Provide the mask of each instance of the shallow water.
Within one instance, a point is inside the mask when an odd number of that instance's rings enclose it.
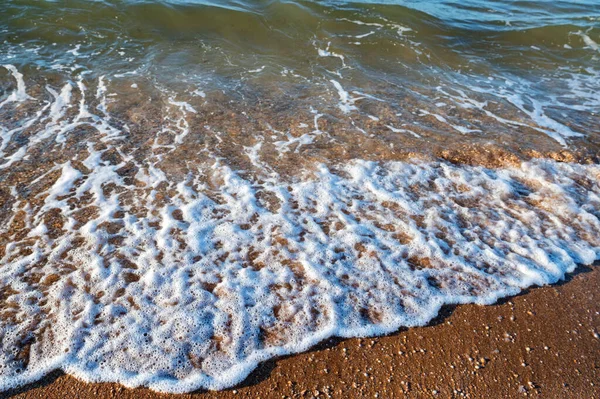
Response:
[[[600,138],[600,7],[596,1],[267,2],[125,1],[4,1],[0,19],[0,203],[0,390],[31,382],[57,367],[86,380],[109,380],[176,393],[200,388],[221,389],[241,381],[259,362],[273,356],[304,350],[326,337],[382,334],[404,326],[425,325],[445,303],[489,303],[531,285],[553,283],[580,264],[591,264],[600,255],[600,171],[596,163]]]

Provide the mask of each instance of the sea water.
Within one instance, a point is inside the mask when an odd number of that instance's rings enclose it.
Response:
[[[56,368],[88,381],[111,381],[168,392],[226,388],[242,381],[262,360],[307,349],[325,338],[382,335],[402,327],[428,324],[443,305],[463,303],[489,304],[530,286],[554,283],[581,264],[592,264],[600,255],[600,170],[597,159],[600,137],[600,5],[595,1],[235,1],[45,1],[7,0],[0,5],[0,390],[33,382]]]

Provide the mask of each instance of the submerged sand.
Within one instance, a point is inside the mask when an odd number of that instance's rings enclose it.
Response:
[[[404,329],[387,337],[328,341],[308,352],[266,362],[257,369],[240,385],[221,392],[207,391],[181,395],[166,395],[143,389],[127,389],[112,383],[88,384],[57,371],[41,381],[16,390],[0,394],[0,398],[204,398],[359,398],[433,397],[446,398],[504,398],[527,397],[554,398],[596,398],[600,396],[600,273],[596,264],[591,267],[581,267],[563,283],[525,291],[520,295],[493,306],[463,305],[453,308],[445,308],[442,314],[427,327]]]

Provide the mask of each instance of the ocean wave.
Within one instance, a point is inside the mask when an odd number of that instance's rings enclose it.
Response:
[[[0,20],[0,391],[23,385],[59,368],[86,381],[112,381],[169,392],[227,388],[241,381],[263,360],[304,350],[327,338],[378,335],[430,322],[445,304],[470,303],[489,304],[531,286],[555,283],[581,264],[591,264],[600,256],[600,135],[597,9],[589,2],[461,2],[212,1],[47,1],[6,0]]]
[[[0,230],[0,391],[24,385],[57,368],[87,381],[116,381],[131,387],[143,385],[163,392],[185,392],[200,388],[221,389],[241,382],[262,360],[304,350],[330,336],[354,337],[385,334],[404,326],[426,325],[445,304],[469,303],[488,304],[533,285],[553,284],[581,264],[591,264],[600,256],[600,167],[595,164],[579,164],[540,159],[493,168],[438,161],[373,162],[357,159],[347,162],[310,163],[290,177],[279,175],[260,141],[227,159],[213,153],[223,142],[205,140],[200,148],[188,144],[201,136],[189,123],[199,111],[191,104],[168,97],[158,130],[141,129],[142,140],[130,146],[128,138],[140,118],[153,118],[152,112],[131,115],[129,123],[111,113],[110,92],[102,78],[94,91],[82,79],[57,89],[46,87],[53,100],[43,102],[26,84],[17,69],[8,67],[16,82],[16,92],[2,103],[1,111],[11,117],[2,127],[2,208]],[[316,113],[311,140],[298,142],[309,147],[315,136],[322,135]],[[253,171],[232,167],[244,157]],[[235,138],[217,135],[222,141]]]

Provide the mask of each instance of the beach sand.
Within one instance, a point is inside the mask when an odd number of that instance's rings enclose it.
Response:
[[[267,362],[261,365],[239,386],[220,392],[198,392],[181,395],[165,395],[145,389],[128,389],[113,383],[85,383],[57,371],[41,381],[17,390],[0,394],[0,398],[212,398],[396,398],[400,397],[477,398],[504,398],[527,397],[556,398],[600,398],[600,270],[597,263],[591,267],[581,267],[564,282],[551,286],[526,290],[520,295],[491,306],[463,305],[446,309],[427,327],[405,329],[386,337],[327,341],[308,352]]]

